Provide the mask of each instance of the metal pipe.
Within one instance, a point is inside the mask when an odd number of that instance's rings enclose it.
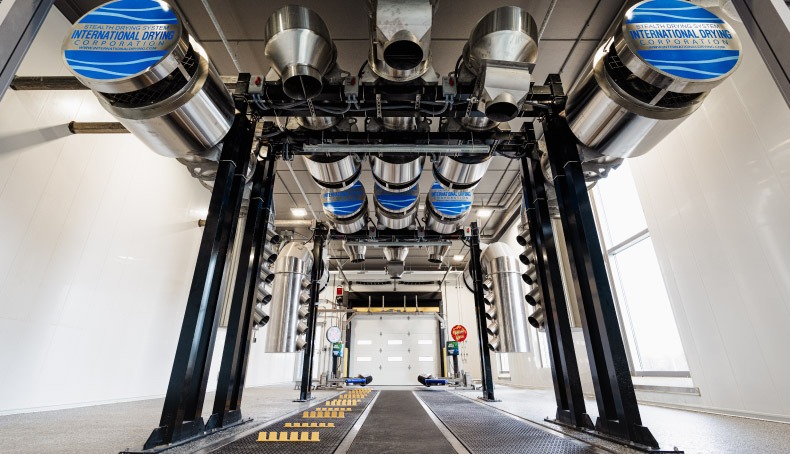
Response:
[[[300,192],[307,205],[314,220],[318,221],[318,219],[309,200],[296,175],[289,161],[286,160],[284,161],[290,172],[294,180],[295,181]]]
[[[550,18],[556,6],[558,0],[552,0],[541,24],[538,32],[538,36],[537,40],[540,41],[547,27]]]
[[[235,66],[237,73],[242,73],[241,66],[235,54],[231,49],[229,43],[221,26],[208,1],[209,0],[202,0],[202,3],[224,46]]]

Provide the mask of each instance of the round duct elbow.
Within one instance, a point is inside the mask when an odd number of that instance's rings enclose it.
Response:
[[[474,197],[472,192],[468,190],[450,190],[435,182],[428,194],[426,202],[426,228],[438,233],[447,234],[452,233],[458,230],[470,211]]]
[[[401,155],[399,156],[375,156],[371,155],[369,159],[371,170],[375,180],[381,186],[389,191],[394,192],[408,191],[417,185],[423,169],[425,161],[425,156],[414,157]]]
[[[349,189],[358,181],[362,168],[360,161],[354,155],[336,156],[315,155],[311,156],[303,155],[304,162],[309,173],[316,183],[323,188],[332,191],[343,191]]]
[[[370,16],[371,46],[368,61],[371,70],[379,77],[393,81],[408,81],[416,79],[424,75],[430,67],[431,61],[430,39],[433,13],[437,2],[429,0],[370,0],[368,4]]]
[[[93,91],[102,106],[146,145],[158,154],[201,164],[206,160],[215,161],[219,159],[219,144],[231,128],[234,117],[233,102],[220,77],[210,64],[205,51],[188,32],[179,13],[162,1],[148,0],[117,0],[95,8],[74,23],[62,47],[62,54],[67,68],[80,82]],[[115,18],[119,9],[127,11],[128,18]],[[116,24],[123,24],[124,30],[110,29]],[[104,24],[106,29],[98,29],[96,24]],[[142,29],[137,31],[126,31],[134,28]]]
[[[652,148],[687,117],[698,108],[710,90],[720,84],[736,70],[741,60],[741,43],[732,27],[711,11],[682,0],[646,0],[629,8],[616,27],[615,31],[595,53],[592,62],[569,93],[566,114],[570,128],[583,146],[601,155],[613,158],[624,158],[642,155]],[[682,17],[672,18],[654,14],[656,8],[682,8]]]
[[[367,221],[367,213],[368,207],[367,196],[364,188],[361,183],[358,181],[348,189],[341,191],[323,191],[322,196],[322,201],[324,212],[327,217],[334,225],[335,230],[344,234],[349,234],[357,232],[365,228]]]
[[[479,75],[486,60],[492,60],[525,63],[536,63],[538,55],[538,28],[532,16],[525,10],[516,6],[504,6],[491,11],[478,22],[472,31],[463,51],[463,60],[466,67],[475,75]]]
[[[443,155],[433,162],[433,173],[437,182],[446,188],[457,190],[473,190],[484,176],[491,162],[491,155],[478,155],[451,157],[453,156]]]
[[[271,64],[273,70],[280,76],[283,86],[283,92],[292,99],[299,100],[311,99],[321,93],[323,86],[323,77],[335,63],[336,51],[328,30],[320,16],[310,9],[295,5],[286,5],[273,13],[268,19],[264,28],[264,55]]]

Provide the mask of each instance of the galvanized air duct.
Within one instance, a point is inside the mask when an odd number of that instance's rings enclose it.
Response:
[[[386,271],[392,279],[400,279],[405,269],[405,261],[409,251],[409,249],[405,247],[384,247],[383,250],[384,255],[387,261],[386,267]]]
[[[271,320],[266,341],[266,352],[294,352],[299,350],[298,337],[304,332],[299,330],[299,312],[301,301],[302,283],[305,278],[309,281],[313,263],[312,253],[307,246],[299,242],[289,242],[281,249],[280,255],[274,265],[275,276],[272,285],[272,296],[270,306],[270,314]]]
[[[311,99],[321,93],[323,86],[322,79],[335,63],[336,51],[325,23],[315,12],[302,6],[286,5],[274,12],[267,21],[264,28],[264,55],[283,82],[283,92],[292,99],[301,100]]]
[[[590,66],[570,92],[566,108],[566,115],[570,126],[580,143],[594,154],[617,158],[638,156],[650,150],[684,119],[698,108],[708,92],[734,72],[741,60],[741,43],[732,27],[714,13],[688,2],[679,0],[647,0],[639,3],[627,10],[615,32],[595,54]]]
[[[427,246],[428,256],[428,261],[432,263],[442,263],[445,256],[448,252],[450,248],[449,244],[442,246]]]
[[[355,155],[336,156],[318,155],[303,155],[304,161],[308,171],[316,183],[323,188],[334,191],[342,191],[347,189],[356,183],[360,175],[362,168],[361,163]]]
[[[74,23],[62,47],[63,57],[67,67],[79,81],[92,90],[103,107],[114,116],[131,132],[156,153],[178,159],[200,170],[214,172],[209,162],[219,160],[219,144],[229,130],[234,118],[234,104],[220,77],[208,60],[206,52],[188,32],[179,13],[163,1],[147,0],[117,0],[95,8]],[[118,10],[124,11],[124,16],[119,15]],[[213,175],[197,177],[207,179]]]
[[[418,208],[419,187],[415,185],[410,190],[403,192],[392,192],[385,189],[376,183],[374,190],[374,201],[378,223],[382,227],[396,230],[411,227],[416,227],[417,208]]]
[[[395,81],[409,81],[423,76],[431,66],[431,58],[430,43],[433,13],[438,4],[438,0],[368,0],[371,46],[368,61],[370,67],[375,74],[385,79]]]
[[[530,87],[531,78],[530,73],[538,57],[538,29],[532,16],[521,8],[514,6],[506,6],[495,9],[482,18],[472,31],[463,51],[464,66],[477,77],[476,96],[481,100],[477,109],[487,116],[481,119],[464,118],[461,123],[471,129],[491,129],[498,122],[511,120],[518,115]]]
[[[404,155],[392,156],[388,155],[380,156],[376,156],[370,155],[369,160],[373,176],[377,183],[388,190],[393,192],[408,191],[417,185],[423,169],[425,161],[425,156],[410,156]]]
[[[524,294],[520,276],[519,264],[514,252],[506,243],[491,243],[481,255],[481,265],[483,272],[491,278],[492,283],[491,287],[498,329],[496,336],[490,338],[490,344],[498,345],[498,349],[491,348],[499,352],[512,353],[529,351],[528,337],[526,332],[527,318],[524,301]]]
[[[367,247],[363,244],[355,244],[349,243],[344,240],[342,244],[344,250],[348,255],[350,259],[351,263],[359,263],[364,261]]]
[[[436,232],[446,234],[453,233],[461,227],[462,223],[470,211],[474,197],[472,192],[468,190],[450,190],[435,182],[432,186],[428,194],[426,201],[425,216],[424,220],[427,228]]]
[[[442,155],[433,162],[433,173],[436,181],[446,188],[460,190],[473,190],[484,176],[491,161],[491,155],[472,155],[455,157],[446,155]]]
[[[365,228],[367,221],[367,213],[368,207],[367,196],[364,188],[358,180],[357,182],[349,188],[341,191],[330,191],[324,190],[322,194],[322,201],[324,212],[327,217],[334,225],[335,230],[344,234],[349,234],[354,233]]]

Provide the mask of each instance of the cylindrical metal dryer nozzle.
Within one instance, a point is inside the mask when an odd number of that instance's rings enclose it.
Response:
[[[536,306],[536,307],[532,314],[528,317],[528,321],[530,325],[537,329],[541,329],[545,323],[545,312],[543,306]]]
[[[272,284],[271,319],[266,344],[266,352],[294,352],[298,350],[297,333],[302,291],[302,281],[311,275],[313,263],[312,252],[303,244],[299,242],[290,242],[283,247],[277,260],[274,264],[274,271],[275,277]]]
[[[445,245],[441,246],[427,246],[428,256],[428,261],[432,263],[442,263],[445,256],[448,252],[450,248],[450,245]]]
[[[343,248],[348,255],[352,263],[359,263],[365,261],[365,255],[367,247],[363,244],[357,243],[349,243],[344,240],[343,243]]]
[[[443,155],[433,162],[433,173],[437,182],[446,188],[458,190],[473,190],[484,176],[488,168],[491,161],[491,155],[478,155],[451,157],[453,156]]]
[[[415,226],[419,193],[419,187],[415,185],[407,191],[401,192],[392,192],[385,189],[376,182],[374,190],[374,200],[378,222],[382,226],[388,229],[402,229]]]
[[[169,157],[178,158],[185,164],[194,164],[189,170],[210,168],[207,161],[217,161],[219,157],[219,144],[229,131],[234,118],[233,101],[219,75],[209,61],[206,52],[188,32],[179,13],[164,1],[148,0],[115,0],[95,8],[74,23],[62,46],[62,53],[67,67],[78,80],[93,91],[102,106],[115,117],[132,133],[156,153]],[[154,31],[128,31],[137,28]],[[145,39],[149,34],[155,34],[155,38]],[[203,181],[208,181],[204,176],[196,176]],[[122,18],[118,10],[125,11]]]
[[[498,352],[529,352],[529,342],[526,330],[527,320],[522,283],[519,278],[519,265],[511,248],[504,243],[494,243],[489,245],[481,255],[481,266],[485,274],[489,275],[492,281],[493,304],[496,309],[496,319],[498,326]]]
[[[638,156],[650,150],[673,129],[698,108],[709,91],[721,83],[735,71],[741,60],[741,43],[732,27],[711,11],[683,0],[646,0],[633,5],[618,22],[614,32],[594,54],[593,60],[569,93],[566,110],[569,126],[581,144],[599,155],[615,158]],[[677,14],[658,13],[662,10]]]
[[[394,192],[408,191],[417,185],[423,169],[425,160],[425,156],[406,156],[402,155],[396,156],[377,156],[371,155],[369,160],[372,173],[377,183],[389,191]]]
[[[335,230],[344,234],[349,234],[354,233],[365,228],[367,220],[367,210],[368,205],[365,190],[361,183],[358,181],[348,189],[341,191],[332,191],[324,190],[322,194],[322,198],[324,213],[334,225]]]
[[[311,99],[321,93],[323,86],[322,77],[335,65],[336,51],[325,23],[314,11],[299,5],[286,5],[274,12],[267,21],[264,28],[265,56],[281,79],[283,84],[283,92],[292,99],[299,100]]]
[[[470,211],[474,196],[470,190],[448,190],[437,182],[433,184],[427,196],[425,213],[426,227],[427,228],[436,232],[446,234],[454,232],[459,229],[462,223]]]
[[[308,171],[316,183],[324,189],[335,191],[342,191],[348,189],[358,181],[362,168],[360,161],[354,155],[338,156],[315,155],[311,156],[304,155],[303,158]]]

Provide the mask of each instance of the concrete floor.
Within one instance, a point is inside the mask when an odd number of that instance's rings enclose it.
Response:
[[[29,454],[49,453],[58,454],[112,453],[129,449],[139,449],[159,419],[163,399],[114,404],[0,417],[0,453]],[[769,454],[790,452],[790,425],[749,419],[708,414],[643,405],[642,410],[643,420],[665,449],[675,447],[694,454],[751,453]],[[544,422],[543,418],[552,415],[555,409],[553,390],[529,390],[498,386],[496,390],[497,397],[503,401],[489,404],[505,411],[589,442],[616,453],[631,453],[635,451]],[[243,410],[245,417],[255,417],[255,423],[245,424],[234,431],[241,432],[270,420],[308,406],[292,402],[297,393],[291,384],[246,389]],[[313,394],[319,399],[331,396],[335,392],[317,391]],[[588,400],[587,407],[594,419],[596,407],[594,400]],[[461,391],[460,394],[474,398],[481,395],[480,391]],[[205,407],[210,412],[213,395],[208,395]],[[382,387],[382,389],[414,389],[413,385],[405,387]],[[187,449],[178,449],[171,452],[190,452],[195,450],[194,445]]]
[[[140,401],[16,415],[0,416],[0,454],[71,454],[114,453],[129,449],[139,451],[159,420],[164,398]],[[291,402],[298,397],[298,391],[293,389],[293,383],[246,389],[244,393],[242,413],[245,418],[254,417],[253,423],[247,423],[225,433],[241,432],[266,421],[306,407],[312,404]],[[204,406],[204,419],[207,420],[212,408],[214,393],[207,394]],[[312,395],[319,399],[335,395],[337,391],[314,391]],[[173,449],[168,453],[193,452],[196,447],[192,446],[188,449]],[[215,439],[224,434],[215,434]]]
[[[675,447],[689,454],[717,454],[734,453],[785,454],[790,452],[790,424],[680,410],[648,405],[640,405],[643,424],[648,427],[663,449],[671,449]],[[553,390],[521,389],[498,385],[495,390],[495,396],[503,401],[487,404],[606,449],[619,453],[636,453],[637,451],[543,421],[545,417],[553,416],[556,410]],[[588,412],[594,421],[597,415],[597,407],[594,399],[585,399]],[[480,395],[481,391],[461,391],[460,394],[475,398]]]

